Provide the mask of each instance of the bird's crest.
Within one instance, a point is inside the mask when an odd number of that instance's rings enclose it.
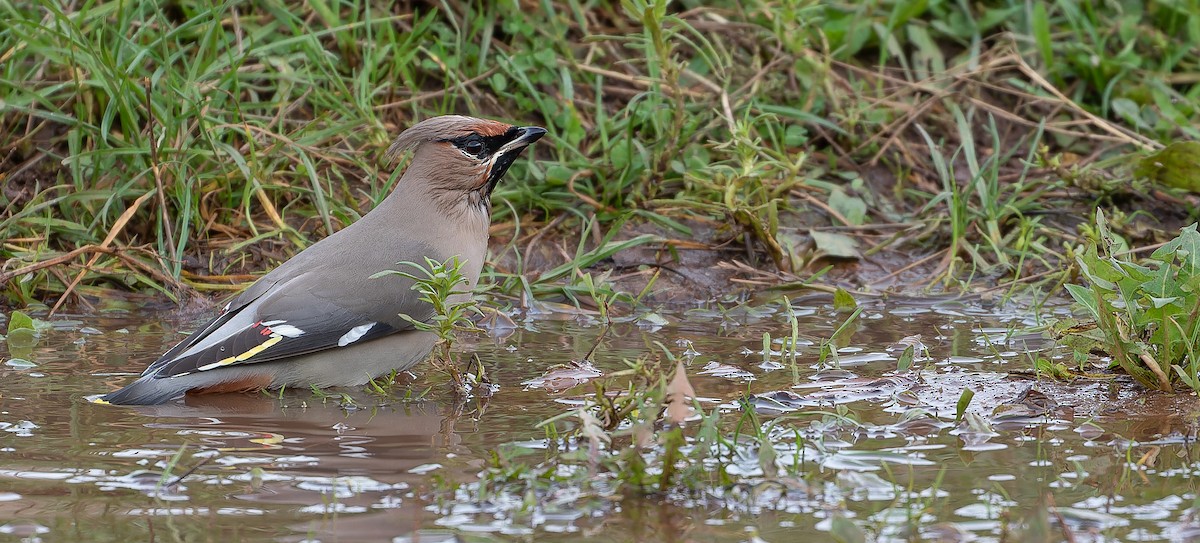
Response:
[[[427,119],[412,126],[400,134],[389,147],[385,154],[385,164],[390,165],[394,164],[403,152],[424,142],[440,140],[447,140],[474,133],[484,136],[496,136],[505,134],[512,126],[501,122],[458,115],[446,115]]]

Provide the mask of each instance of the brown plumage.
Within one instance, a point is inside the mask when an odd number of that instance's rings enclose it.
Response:
[[[471,288],[475,286],[486,254],[492,191],[522,150],[545,134],[545,130],[462,116],[443,116],[425,120],[404,131],[387,150],[389,162],[411,147],[415,154],[391,195],[360,220],[309,247],[267,274],[229,302],[219,315],[152,363],[137,381],[98,400],[116,404],[153,404],[168,401],[190,391],[229,391],[264,387],[354,386],[396,369],[405,369],[425,359],[435,340],[432,334],[416,331],[401,313],[421,321],[432,317],[432,307],[416,298],[411,281],[394,276],[369,279],[376,272],[397,268],[398,261],[423,262],[426,256],[441,262],[458,255]]]

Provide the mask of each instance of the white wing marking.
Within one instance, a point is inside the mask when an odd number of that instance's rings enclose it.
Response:
[[[363,336],[377,323],[372,322],[367,324],[356,326],[351,329],[338,340],[338,347],[344,347],[358,340]]]

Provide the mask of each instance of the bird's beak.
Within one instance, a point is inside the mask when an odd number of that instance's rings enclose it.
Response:
[[[515,138],[500,148],[496,154],[501,155],[513,151],[518,151],[537,141],[547,133],[545,129],[538,127],[531,126],[519,128],[520,134]]]
[[[478,188],[484,190],[489,195],[512,164],[524,149],[541,138],[548,132],[544,128],[530,126],[518,128],[519,132],[514,138],[503,145],[493,154],[493,161],[488,176]]]

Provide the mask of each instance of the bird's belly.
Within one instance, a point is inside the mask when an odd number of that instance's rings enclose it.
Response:
[[[375,378],[387,374],[393,370],[401,371],[411,368],[425,359],[436,341],[436,335],[427,332],[409,331],[395,334],[359,344],[330,349],[281,361],[270,388],[289,387],[309,388],[314,385],[318,387],[345,386],[360,386]]]

